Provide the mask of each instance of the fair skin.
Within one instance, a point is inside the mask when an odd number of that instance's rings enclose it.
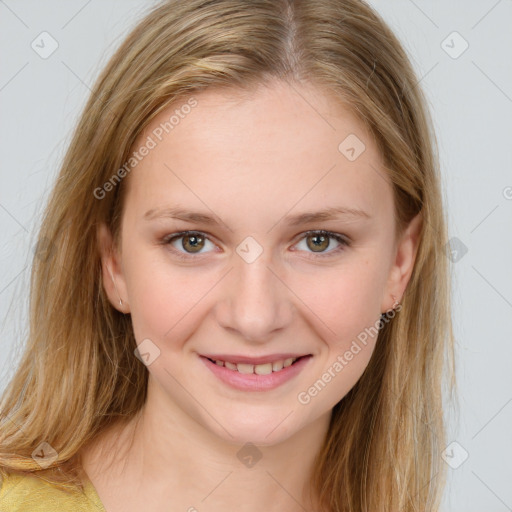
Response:
[[[199,104],[143,159],[126,179],[128,187],[122,221],[120,247],[114,250],[110,234],[103,225],[99,231],[105,289],[113,306],[131,317],[138,345],[146,339],[161,352],[149,366],[148,396],[138,423],[106,432],[96,445],[84,451],[84,467],[108,512],[137,510],[217,512],[235,508],[246,512],[315,510],[307,491],[314,459],[327,432],[332,408],[353,387],[367,366],[377,338],[370,336],[362,349],[307,403],[300,403],[298,395],[308,389],[346,352],[360,333],[378,323],[381,313],[390,310],[403,295],[413,268],[422,221],[415,217],[400,239],[395,238],[393,192],[375,143],[360,121],[318,89],[277,82],[246,95],[207,90],[195,95]],[[300,371],[277,387],[264,390],[239,390],[219,379],[200,356],[208,353],[253,357],[289,353],[308,356]],[[178,207],[215,217],[216,224],[159,217],[148,220],[143,217],[148,210]],[[330,207],[360,209],[368,215],[340,215],[334,219],[291,224],[287,217]],[[367,148],[352,162],[337,147],[349,134],[356,134]],[[102,465],[113,441],[133,443],[107,471]],[[192,241],[182,237],[167,245],[158,241],[168,235],[191,230],[204,234],[196,254]],[[159,114],[140,136],[135,148],[178,107],[174,106]],[[308,230],[329,230],[351,241],[347,247],[330,237],[328,245]],[[250,454],[247,442],[255,444],[262,458],[249,468],[236,454]],[[263,251],[250,263],[236,251],[241,243],[244,249]],[[243,245],[250,235],[258,245]]]

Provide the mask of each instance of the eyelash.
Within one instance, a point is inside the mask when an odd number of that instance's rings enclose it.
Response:
[[[315,255],[311,258],[327,258],[344,250],[345,248],[350,246],[350,241],[341,235],[336,233],[324,230],[313,230],[304,233],[298,243],[307,237],[312,235],[325,236],[333,239],[340,243],[339,247],[330,251],[322,253],[309,253]],[[170,246],[170,243],[187,235],[199,235],[210,241],[211,241],[206,233],[198,231],[185,231],[168,235],[167,235],[161,239],[161,244]],[[201,253],[195,253],[199,255],[197,256],[191,253],[183,253],[172,248],[173,253],[178,257],[185,260],[189,260],[192,258],[200,257]]]

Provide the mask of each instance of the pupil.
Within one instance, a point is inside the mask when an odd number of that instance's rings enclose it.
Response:
[[[184,237],[184,241],[183,243],[184,249],[187,249],[184,244],[190,244],[192,251],[193,252],[197,252],[197,250],[201,249],[204,244],[204,241],[202,244],[202,237],[195,235],[188,235]]]
[[[328,238],[322,235],[314,235],[310,238],[313,238],[313,247],[309,247],[316,252],[321,252],[316,249],[318,249],[322,250],[327,248],[329,244],[329,242]],[[324,243],[327,242],[327,244]]]

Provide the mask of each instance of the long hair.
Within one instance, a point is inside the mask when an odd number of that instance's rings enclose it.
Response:
[[[117,244],[127,177],[98,199],[98,191],[129,158],[137,136],[161,110],[209,87],[247,89],[278,79],[293,85],[308,82],[337,98],[363,122],[375,138],[393,186],[397,232],[401,232],[418,211],[424,219],[415,264],[399,313],[382,327],[374,353],[360,380],[334,408],[329,430],[317,460],[311,486],[321,498],[322,509],[329,512],[437,511],[444,482],[444,470],[440,455],[446,442],[443,415],[443,382],[453,385],[453,339],[450,308],[449,265],[446,253],[447,232],[436,143],[426,100],[405,50],[381,17],[362,0],[169,0],[157,5],[130,33],[99,76],[75,130],[42,218],[37,245],[44,248],[33,261],[30,282],[29,329],[21,360],[0,401],[0,475],[9,471],[40,475],[64,489],[80,487],[78,450],[116,420],[133,418],[145,403],[149,371],[134,355],[136,344],[130,317],[112,307],[103,288],[97,230],[100,223],[108,225]],[[43,468],[31,454],[45,442],[56,452],[51,464]]]

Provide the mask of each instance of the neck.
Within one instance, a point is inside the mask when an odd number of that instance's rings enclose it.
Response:
[[[221,438],[190,417],[177,405],[169,403],[164,396],[150,387],[146,403],[137,416],[128,422],[116,424],[99,438],[83,456],[83,466],[107,509],[115,511],[115,504],[123,500],[133,503],[143,500],[147,504],[151,503],[151,510],[168,510],[171,503],[173,509],[191,512],[212,511],[225,511],[227,505],[245,512],[286,510],[292,512],[316,509],[317,500],[309,484],[317,455],[328,431],[330,414],[324,415],[279,443],[264,446],[234,441],[227,436]]]

